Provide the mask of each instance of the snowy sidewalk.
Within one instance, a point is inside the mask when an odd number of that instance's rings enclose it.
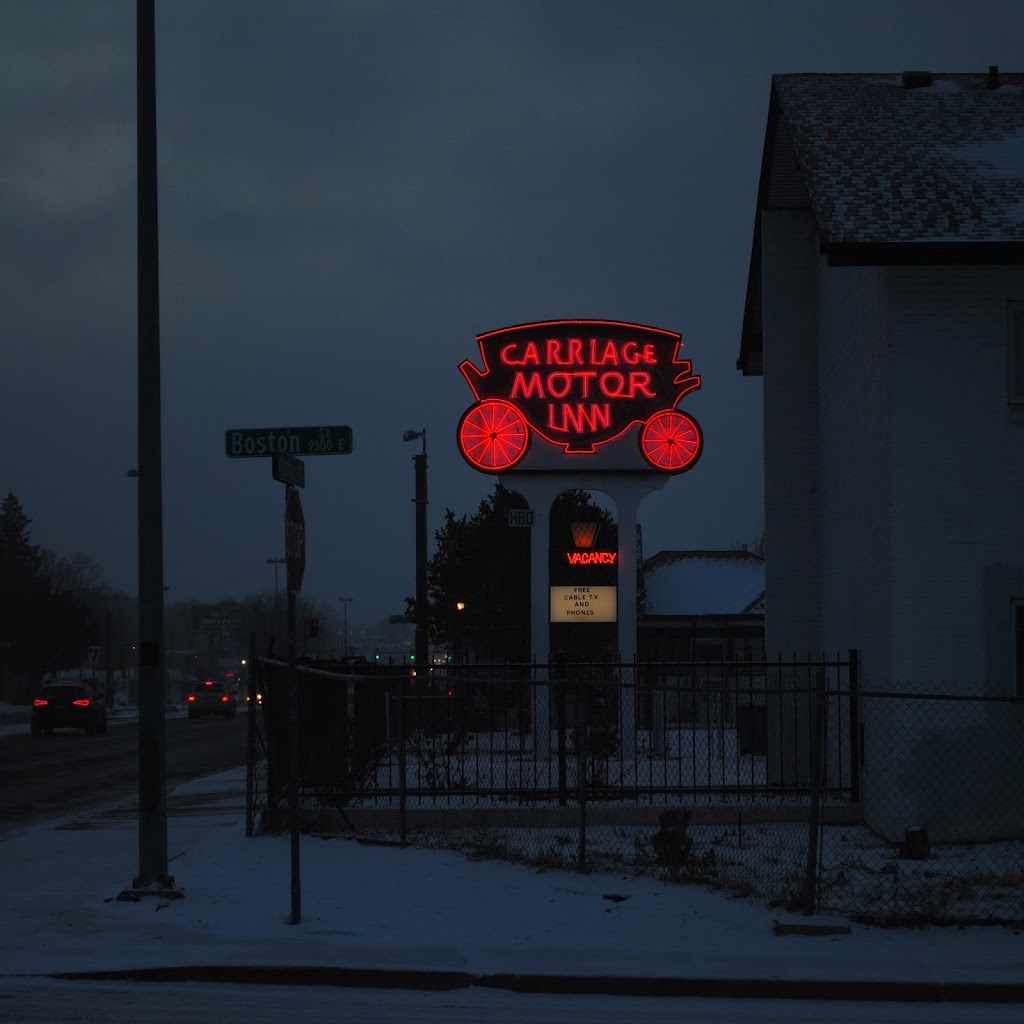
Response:
[[[244,769],[181,786],[169,796],[168,867],[185,898],[118,901],[138,867],[138,832],[134,807],[114,807],[55,822],[0,842],[0,874],[10,882],[0,913],[0,952],[4,975],[102,973],[153,977],[441,988],[487,985],[530,991],[575,991],[695,995],[756,995],[1024,1002],[1024,937],[1008,928],[881,930],[851,925],[849,935],[776,935],[776,922],[821,924],[820,919],[791,916],[689,886],[669,886],[650,879],[576,875],[496,862],[472,862],[455,853],[363,845],[352,839],[301,837],[301,924],[289,926],[290,864],[288,837],[244,837]]]

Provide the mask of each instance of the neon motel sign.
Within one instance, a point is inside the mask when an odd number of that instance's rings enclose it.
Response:
[[[636,427],[640,467],[676,474],[692,468],[704,447],[698,422],[676,408],[684,395],[701,387],[701,378],[693,374],[690,360],[679,358],[681,335],[653,327],[607,320],[557,320],[507,327],[477,336],[483,370],[467,359],[459,367],[477,401],[461,417],[457,432],[459,449],[470,465],[483,472],[498,473],[512,469],[524,459],[534,442],[559,448],[570,459],[584,458],[606,445],[622,444]]]

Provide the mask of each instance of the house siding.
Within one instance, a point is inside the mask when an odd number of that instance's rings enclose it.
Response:
[[[762,262],[764,278],[763,326],[766,338],[763,411],[765,478],[764,517],[768,556],[766,560],[766,649],[768,656],[788,658],[820,646],[818,539],[818,428],[816,284],[817,238],[812,218],[807,211],[766,211],[762,216]]]
[[[1024,292],[1024,270],[1017,268],[921,268],[890,270],[890,411],[893,443],[891,449],[892,609],[896,624],[885,683],[939,684],[957,692],[1011,693],[1008,677],[1009,632],[996,642],[1004,651],[1001,659],[987,649],[993,639],[986,625],[986,567],[1002,565],[1024,569],[1024,423],[1013,422],[1007,403],[1007,302]]]
[[[888,657],[869,634],[855,641],[865,649],[865,687],[918,692],[1007,696],[1011,693],[1009,601],[1024,580],[1024,536],[1019,519],[1024,502],[1024,424],[1014,422],[1007,406],[1006,304],[1024,285],[1024,272],[1016,268],[904,268],[889,270],[889,600],[892,628]],[[866,822],[882,834],[897,840],[908,825],[925,822],[935,840],[983,839],[1017,834],[1024,826],[1024,728],[1019,705],[868,699],[863,708],[865,760],[863,779]]]
[[[822,619],[822,643],[829,654],[859,648],[861,678],[871,678],[874,667],[887,665],[889,649],[889,519],[888,451],[889,433],[888,392],[888,318],[886,273],[878,268],[829,268],[822,259],[818,264],[819,408],[820,555]]]

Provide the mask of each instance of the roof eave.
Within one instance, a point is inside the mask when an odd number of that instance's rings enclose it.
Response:
[[[939,266],[962,265],[1024,265],[1024,241],[981,241],[887,242],[860,242],[822,243],[821,251],[829,266],[891,266],[926,265]]]
[[[761,271],[761,214],[766,201],[771,168],[771,158],[780,110],[774,79],[770,91],[769,106],[762,155],[747,284],[740,342],[740,351],[735,366],[745,376],[761,376],[763,371],[762,325],[757,311]]]

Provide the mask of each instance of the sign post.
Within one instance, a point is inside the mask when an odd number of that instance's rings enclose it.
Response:
[[[291,901],[289,923],[298,925],[301,921],[300,838],[298,798],[299,753],[298,732],[298,704],[296,658],[296,594],[301,588],[305,565],[305,524],[298,490],[290,485],[286,487],[285,514],[285,548],[287,575],[287,649],[289,765],[288,788],[290,835],[290,885]]]
[[[285,484],[285,559],[287,571],[287,587],[288,773],[288,795],[291,855],[291,909],[289,922],[297,925],[301,920],[301,898],[299,852],[298,783],[299,766],[298,703],[296,661],[296,595],[301,589],[306,562],[305,523],[298,489],[305,486],[305,467],[301,456],[350,454],[352,450],[352,429],[348,426],[315,426],[303,427],[230,429],[225,432],[225,454],[230,458],[272,458],[272,478]]]

